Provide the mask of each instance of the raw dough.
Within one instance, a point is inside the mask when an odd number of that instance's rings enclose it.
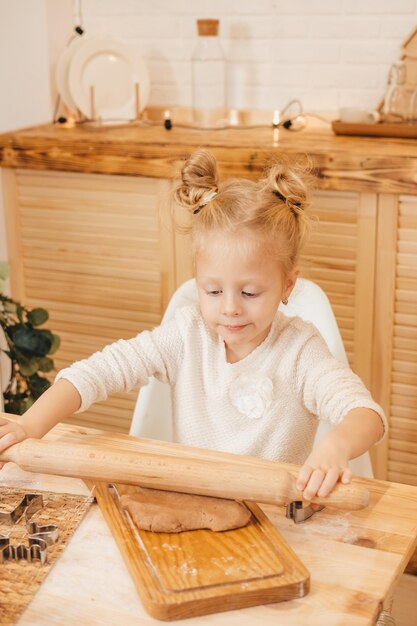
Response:
[[[242,504],[232,500],[173,492],[137,487],[123,486],[122,493],[118,487],[122,507],[128,511],[136,525],[141,529],[169,533],[200,529],[210,529],[214,531],[221,531],[239,528],[248,524],[252,513]]]

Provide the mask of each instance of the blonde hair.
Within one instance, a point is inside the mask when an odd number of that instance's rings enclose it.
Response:
[[[309,203],[309,191],[311,176],[307,167],[281,158],[272,164],[261,179],[257,182],[245,179],[228,179],[220,184],[217,160],[208,150],[199,150],[192,154],[183,165],[181,172],[181,179],[174,191],[175,201],[191,214],[186,226],[182,225],[180,229],[191,234],[194,256],[208,233],[217,230],[233,233],[246,229],[266,247],[266,253],[274,255],[281,262],[286,273],[295,266],[309,233],[310,219],[306,213]]]

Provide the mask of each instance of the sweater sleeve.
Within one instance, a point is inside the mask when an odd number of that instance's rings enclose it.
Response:
[[[296,373],[296,385],[306,408],[320,419],[328,421],[334,425],[340,423],[349,411],[356,408],[366,408],[374,410],[380,417],[383,424],[384,432],[381,440],[385,437],[388,427],[386,417],[382,409],[372,398],[370,393],[361,380],[350,368],[333,357],[321,335],[314,333],[305,343],[299,352]]]
[[[181,356],[183,349],[183,340],[176,321],[172,320],[150,331],[143,331],[133,338],[128,340],[122,339],[105,347],[88,358],[77,362],[59,372],[55,380],[62,378],[69,380],[77,389],[81,397],[81,405],[77,412],[82,412],[88,409],[90,405],[96,402],[105,400],[109,395],[120,392],[127,392],[138,386],[142,386],[148,383],[149,377],[154,376],[163,382],[172,382],[175,377],[177,363],[181,362]]]

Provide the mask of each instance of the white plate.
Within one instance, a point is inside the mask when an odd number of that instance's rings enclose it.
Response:
[[[91,38],[86,35],[80,36],[77,35],[62,51],[59,57],[56,68],[55,75],[56,84],[58,92],[63,102],[71,111],[76,112],[77,107],[70,93],[68,83],[68,78],[70,63],[72,59],[72,55],[87,41]]]
[[[104,120],[131,119],[135,118],[136,114],[135,83],[139,83],[139,107],[142,111],[148,102],[150,89],[149,75],[145,64],[134,48],[124,43],[107,36],[99,36],[84,42],[72,55],[69,68],[68,79],[69,92],[78,109],[88,118],[92,117],[90,94],[90,87],[94,85],[94,100],[95,116]]]

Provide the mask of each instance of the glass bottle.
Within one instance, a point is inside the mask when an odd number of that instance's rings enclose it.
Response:
[[[215,19],[197,19],[198,40],[192,56],[192,92],[193,120],[196,125],[206,127],[217,126],[225,122],[226,113],[225,102],[225,58],[218,38],[219,20]]]
[[[410,94],[406,87],[406,67],[404,61],[400,61],[393,64],[390,69],[388,79],[388,87],[385,95],[384,108],[384,120],[388,122],[401,122],[407,119],[409,115]]]

